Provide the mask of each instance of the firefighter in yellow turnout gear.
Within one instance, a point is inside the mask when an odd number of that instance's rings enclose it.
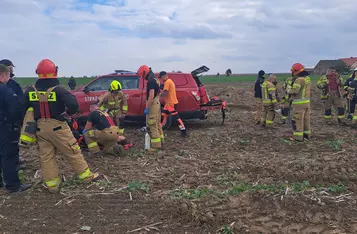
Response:
[[[57,67],[51,60],[45,59],[38,64],[36,71],[39,77],[35,85],[27,89],[24,96],[24,104],[25,110],[29,110],[29,117],[26,121],[31,122],[30,118],[33,112],[33,117],[36,122],[36,134],[38,150],[41,163],[42,173],[46,186],[50,192],[59,192],[61,180],[57,163],[56,156],[57,151],[61,152],[67,159],[72,168],[82,182],[88,183],[99,178],[99,173],[92,173],[84,159],[77,141],[74,137],[69,126],[65,120],[65,115],[71,115],[76,113],[78,109],[78,103],[75,97],[64,88],[60,86],[57,77]],[[36,139],[29,139],[31,135],[23,135],[21,140],[27,140],[31,143],[36,141]]]
[[[137,74],[141,78],[147,80],[146,89],[146,107],[144,111],[146,118],[147,125],[149,129],[151,140],[151,146],[149,150],[148,149],[149,153],[154,153],[162,149],[162,144],[164,141],[164,136],[161,124],[161,106],[159,98],[160,90],[160,82],[155,76],[152,70],[147,65],[143,65],[139,67]]]
[[[305,139],[309,139],[311,135],[310,124],[310,116],[311,112],[310,105],[310,97],[311,81],[303,65],[299,63],[297,63],[292,66],[291,70],[294,76],[292,81],[292,85],[287,85],[287,93],[291,95],[292,101],[293,110],[292,112],[294,121],[296,125],[292,127],[294,131],[293,134],[295,141],[302,141]]]
[[[106,109],[110,110],[107,112],[112,116],[115,121],[116,125],[119,126],[119,130],[121,134],[124,134],[124,122],[125,116],[128,110],[127,98],[126,97],[122,90],[122,86],[120,82],[116,80],[115,80],[111,82],[110,86],[109,91],[99,98],[98,107],[99,105],[100,110],[104,111]]]
[[[275,108],[277,107],[278,101],[277,103],[276,86],[276,77],[274,76],[270,76],[267,80],[263,82],[261,86],[262,92],[263,111],[262,112],[261,122],[262,126],[267,127],[271,127],[275,118]]]
[[[325,114],[324,118],[327,123],[331,123],[332,115],[332,107],[337,109],[338,116],[337,116],[339,124],[345,124],[345,110],[343,102],[344,82],[342,77],[338,74],[334,68],[330,68],[327,74],[321,77],[317,83],[317,87],[321,90],[321,100],[325,110]]]
[[[119,156],[124,156],[125,153],[122,145],[117,143],[125,142],[125,137],[121,136],[119,129],[114,123],[114,122],[108,114],[100,110],[96,109],[89,114],[87,122],[85,128],[82,133],[84,136],[87,145],[90,152],[95,154],[100,152],[100,148],[98,144],[103,145],[103,152],[114,155]]]

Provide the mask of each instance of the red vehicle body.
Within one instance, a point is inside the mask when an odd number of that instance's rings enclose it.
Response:
[[[79,104],[81,113],[80,117],[87,117],[91,109],[91,106],[97,104],[98,100],[98,97],[108,91],[108,88],[113,80],[118,80],[122,85],[123,91],[126,95],[128,103],[128,109],[126,117],[126,120],[135,120],[144,119],[144,113],[146,98],[146,87],[147,81],[138,77],[136,73],[122,70],[116,70],[115,73],[101,76],[76,90],[70,92],[75,95]],[[175,73],[177,72],[168,73],[169,78],[172,79],[176,86],[177,97],[179,102],[177,109],[182,119],[206,119],[208,110],[222,110],[222,114],[224,111],[225,103],[215,96],[211,102],[205,88],[201,82],[198,75],[209,70],[206,66],[203,66],[190,73]],[[160,101],[163,107],[164,105],[164,99],[160,97]],[[157,78],[159,74],[155,74]]]

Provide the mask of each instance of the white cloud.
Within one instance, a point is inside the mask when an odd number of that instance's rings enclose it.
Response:
[[[261,69],[273,72],[288,71],[292,63],[299,62],[313,66],[320,59],[357,56],[355,44],[357,36],[357,16],[355,12],[357,0],[318,0],[301,2],[288,0],[222,0],[218,1],[208,0],[126,0],[15,0],[2,0],[0,11],[0,19],[2,23],[0,27],[1,56],[10,59],[16,64],[16,76],[35,76],[34,71],[39,60],[46,57],[52,59],[60,67],[60,75],[71,76],[105,74],[117,69],[127,69],[135,71],[141,64],[148,64],[155,70],[176,70],[189,71],[203,64],[211,68],[211,73],[223,72],[230,67],[235,73],[256,72]]]

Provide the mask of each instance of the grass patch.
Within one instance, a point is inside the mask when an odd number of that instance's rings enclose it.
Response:
[[[233,228],[229,225],[225,224],[222,228],[218,230],[218,233],[221,234],[233,234],[234,232],[233,233]]]
[[[26,78],[16,77],[15,80],[21,85],[19,86],[25,87],[30,85],[34,85],[37,80],[37,78]],[[76,81],[76,88],[77,88],[86,84],[90,82],[93,78],[77,78]],[[69,78],[59,78],[59,80],[60,84],[65,86],[68,87],[68,82]]]
[[[137,181],[133,181],[133,182],[128,183],[128,185],[126,189],[126,191],[132,192],[135,191],[145,191],[143,192],[148,193],[149,189],[148,185],[146,183]]]
[[[178,198],[195,199],[204,197],[205,196],[210,194],[214,194],[215,192],[216,191],[206,188],[197,188],[195,189],[188,189],[176,191],[175,190],[172,194],[172,196]]]
[[[331,140],[327,141],[327,143],[333,150],[337,151],[341,150],[341,146],[343,142],[343,140],[339,139],[333,139],[335,140]]]
[[[208,195],[223,196],[235,196],[245,192],[253,192],[251,193],[260,192],[268,192],[272,194],[281,194],[285,192],[288,187],[289,189],[289,193],[299,193],[307,191],[318,191],[316,192],[326,191],[338,194],[343,193],[347,191],[347,186],[341,183],[325,186],[320,184],[316,186],[311,185],[310,182],[305,180],[306,181],[291,183],[293,184],[260,184],[242,183],[236,184],[227,190],[223,191],[210,189],[202,187],[194,189],[190,189],[176,190],[171,193],[172,198],[176,198],[195,199],[204,197]]]

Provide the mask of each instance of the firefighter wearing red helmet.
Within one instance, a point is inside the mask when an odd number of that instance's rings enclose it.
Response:
[[[294,63],[291,70],[293,77],[291,84],[287,85],[286,91],[290,95],[292,100],[293,128],[293,136],[296,141],[302,141],[305,139],[309,139],[311,134],[310,127],[310,115],[311,111],[310,106],[310,95],[311,81],[308,73],[305,69],[303,65],[299,63]]]
[[[151,69],[147,65],[143,65],[138,69],[137,73],[140,78],[147,80],[147,86],[146,107],[144,113],[146,116],[146,121],[150,131],[151,139],[151,147],[148,152],[155,152],[161,149],[164,138],[163,132],[161,124],[161,107],[159,99],[160,82],[155,76]]]
[[[58,67],[49,59],[42,59],[37,67],[36,72],[39,78],[34,86],[30,87],[25,91],[24,100],[25,110],[33,107],[33,116],[36,123],[36,139],[31,139],[27,136],[22,136],[21,140],[31,142],[37,141],[43,176],[46,186],[51,193],[59,192],[61,181],[55,153],[59,151],[67,158],[69,163],[82,182],[89,183],[99,178],[99,174],[91,172],[81,152],[80,148],[69,127],[66,121],[66,116],[75,114],[78,109],[78,103],[75,97],[71,94],[63,87],[59,86],[59,81],[57,78]]]

